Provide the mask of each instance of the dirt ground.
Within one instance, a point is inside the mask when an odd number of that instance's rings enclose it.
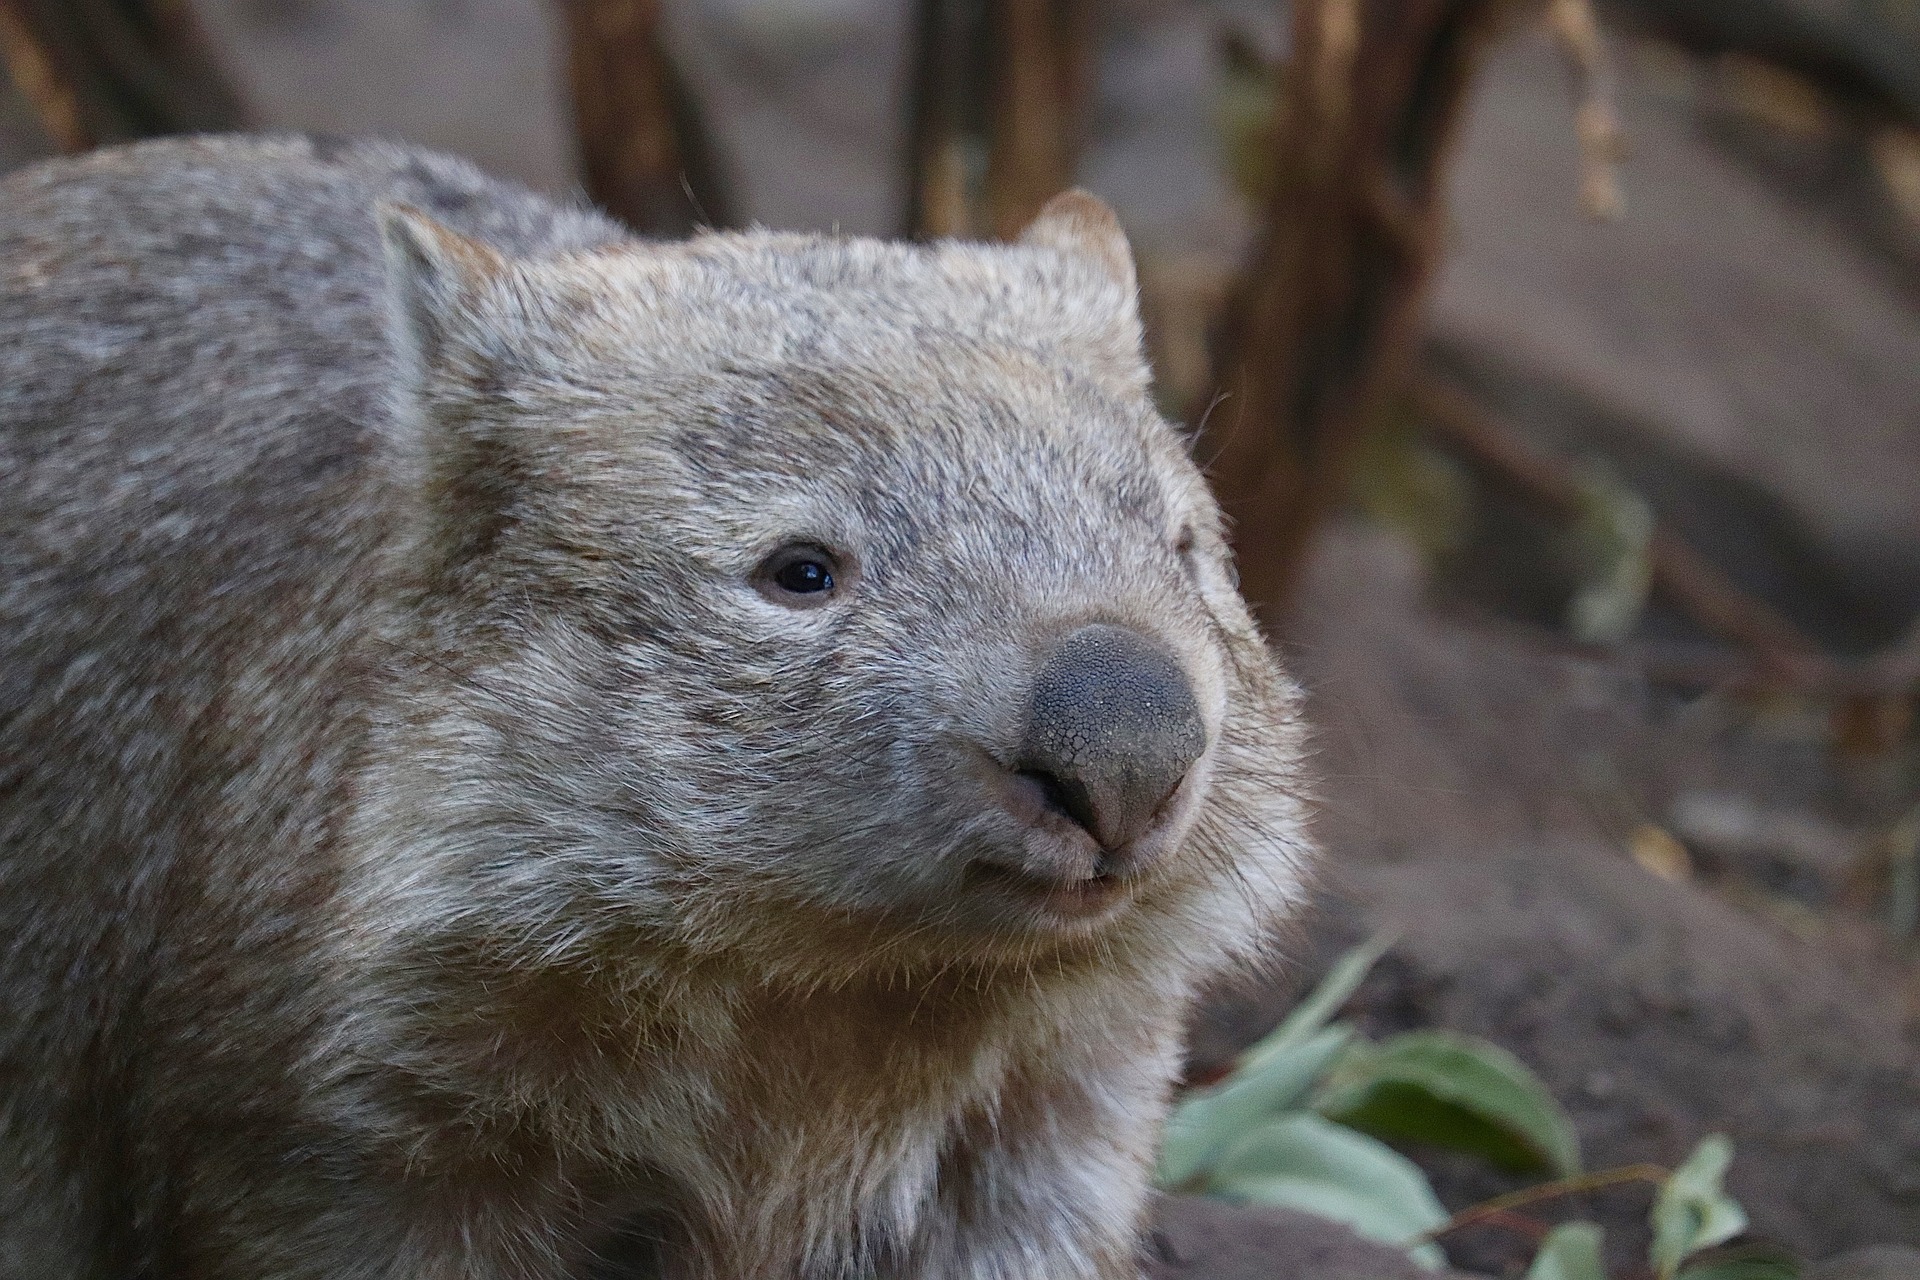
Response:
[[[1492,1037],[1538,1070],[1576,1117],[1589,1166],[1677,1159],[1708,1131],[1728,1132],[1738,1150],[1731,1182],[1759,1234],[1817,1260],[1876,1243],[1920,1246],[1920,973],[1910,946],[1891,935],[1871,867],[1874,844],[1920,796],[1913,741],[1865,759],[1839,757],[1821,706],[1663,685],[1634,663],[1582,652],[1513,614],[1437,594],[1408,550],[1385,533],[1344,520],[1323,539],[1300,610],[1273,627],[1311,696],[1324,789],[1322,904],[1282,948],[1282,971],[1213,1001],[1195,1026],[1196,1064],[1216,1065],[1263,1029],[1344,945],[1385,930],[1399,939],[1353,1007],[1373,1031],[1444,1025]],[[1889,643],[1920,608],[1920,251],[1860,214],[1858,186],[1806,182],[1808,139],[1763,139],[1726,109],[1719,71],[1653,45],[1626,44],[1620,98],[1631,141],[1625,220],[1603,227],[1581,219],[1567,92],[1550,49],[1522,33],[1492,61],[1454,177],[1454,249],[1433,305],[1433,359],[1542,447],[1608,459],[1702,549],[1829,644],[1858,653]],[[469,154],[495,170],[556,191],[572,184],[552,27],[537,0],[202,0],[264,124],[406,137]],[[904,5],[878,0],[705,0],[671,6],[680,51],[708,97],[744,209],[769,225],[893,231]],[[1281,25],[1268,5],[1119,0],[1083,182],[1115,202],[1150,267],[1203,276],[1229,267],[1248,227],[1214,160],[1210,99],[1214,32],[1231,19],[1274,48]],[[1336,1230],[1282,1216],[1174,1202],[1163,1220],[1157,1276],[1383,1280],[1403,1272]],[[1564,1207],[1607,1222],[1616,1264],[1637,1252],[1646,1193],[1628,1189]],[[1482,1229],[1448,1240],[1455,1265],[1499,1275],[1525,1257],[1525,1240]],[[1510,1185],[1478,1166],[1421,1153],[1449,1207],[1463,1207]],[[1692,873],[1658,878],[1627,853],[1648,826],[1684,841]],[[16,109],[0,99],[0,166],[27,157],[38,144]],[[1659,614],[1641,636],[1699,649],[1703,638]]]

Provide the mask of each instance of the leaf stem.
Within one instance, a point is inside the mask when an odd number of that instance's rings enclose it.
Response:
[[[1505,1209],[1489,1210],[1478,1222],[1505,1228],[1538,1244],[1554,1230],[1551,1225],[1538,1219]]]
[[[1638,1163],[1542,1183],[1487,1200],[1462,1210],[1445,1223],[1408,1240],[1408,1247],[1433,1241],[1445,1235],[1490,1218],[1505,1216],[1510,1210],[1534,1203],[1626,1183],[1641,1181],[1657,1184],[1669,1177],[1670,1170],[1652,1163]]]

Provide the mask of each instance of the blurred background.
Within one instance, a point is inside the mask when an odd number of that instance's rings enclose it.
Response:
[[[1134,241],[1162,408],[1189,428],[1235,525],[1244,586],[1310,694],[1323,782],[1324,901],[1283,945],[1284,971],[1217,994],[1195,1026],[1192,1079],[1213,1082],[1354,944],[1393,938],[1344,1008],[1373,1040],[1436,1026],[1485,1038],[1518,1056],[1564,1109],[1589,1169],[1675,1164],[1713,1131],[1733,1139],[1732,1189],[1761,1239],[1846,1277],[1919,1275],[1920,1239],[1920,344],[1920,2],[1874,0],[662,0],[0,0],[0,168],[148,134],[247,127],[395,137],[466,155],[499,176],[607,207],[650,235],[750,224],[863,234],[1010,236],[1060,187],[1079,183],[1112,202]],[[1454,1224],[1442,1238],[1454,1266],[1520,1275],[1551,1224],[1573,1216],[1606,1224],[1611,1275],[1648,1275],[1647,1188],[1627,1178]],[[1540,1180],[1427,1135],[1404,1142],[1450,1214]],[[1169,1274],[1275,1274],[1273,1256],[1214,1243],[1160,1257]]]

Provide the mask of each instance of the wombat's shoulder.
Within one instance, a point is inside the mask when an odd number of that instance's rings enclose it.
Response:
[[[378,215],[382,205],[409,205],[508,254],[536,257],[620,242],[627,236],[610,220],[487,176],[465,161],[391,143],[290,136],[211,136],[160,140],[37,164],[0,178],[0,489],[15,510],[0,532],[0,546],[31,531],[34,548],[58,547],[57,562],[32,579],[71,578],[104,524],[153,528],[172,518],[231,540],[248,536],[239,525],[300,524],[299,495],[328,488],[331,478],[359,471],[389,431],[393,365]],[[276,513],[233,511],[249,495],[271,494]]]

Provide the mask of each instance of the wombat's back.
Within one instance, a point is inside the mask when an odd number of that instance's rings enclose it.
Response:
[[[243,1021],[294,994],[230,970],[220,953],[269,955],[272,936],[303,927],[278,908],[297,878],[328,874],[310,858],[329,783],[353,747],[356,668],[383,593],[376,554],[394,517],[386,481],[391,366],[376,204],[405,202],[512,252],[535,254],[618,239],[612,225],[486,178],[465,163],[388,146],[289,139],[173,140],[30,168],[0,182],[0,580],[0,1086],[0,1137],[10,1153],[51,1145],[52,1118],[99,1097],[157,1110],[168,1101],[127,1096],[143,1032],[129,1023],[136,991],[144,1019],[166,1009],[166,988],[199,989],[198,1003]],[[93,1151],[51,1150],[32,1167],[0,1169],[0,1216],[16,1225],[86,1201],[83,1172],[146,1158],[103,1121]],[[24,1240],[73,1235],[73,1230],[0,1232],[0,1275],[58,1274],[55,1259],[14,1256]],[[192,956],[166,953],[185,912],[205,947]],[[229,904],[208,902],[204,883],[233,886]]]

